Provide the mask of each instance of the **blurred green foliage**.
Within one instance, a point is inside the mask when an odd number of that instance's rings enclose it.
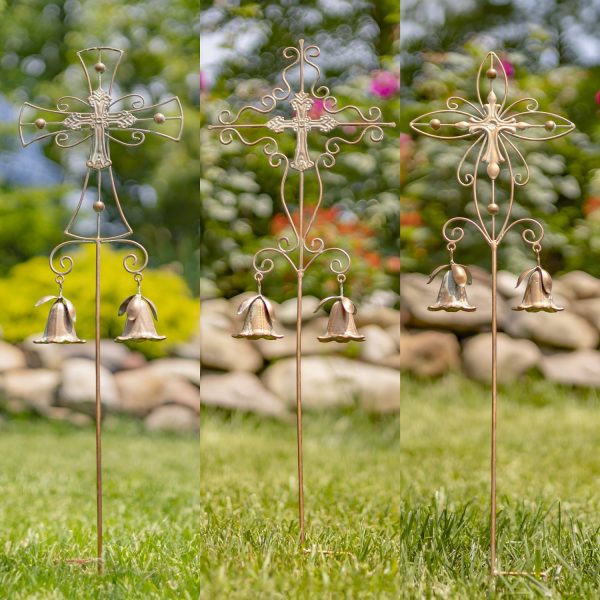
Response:
[[[134,230],[134,237],[148,247],[152,265],[178,262],[190,287],[196,292],[198,277],[198,109],[198,3],[191,0],[135,0],[124,3],[116,0],[74,1],[23,0],[0,3],[0,36],[2,40],[0,93],[16,106],[27,100],[50,108],[62,95],[82,92],[83,74],[77,62],[76,51],[96,45],[112,45],[126,51],[117,75],[118,90],[124,94],[134,91],[155,102],[168,94],[178,95],[184,105],[185,127],[180,145],[149,137],[141,148],[125,148],[113,142],[111,149],[120,197],[126,215]],[[89,149],[86,143],[76,149],[64,150],[50,143],[43,146],[47,157],[66,168],[65,184],[54,188],[30,189],[1,182],[0,187],[1,218],[5,218],[5,206],[18,211],[18,227],[12,230],[0,225],[0,272],[4,272],[18,259],[47,251],[58,240],[52,232],[59,220],[58,235],[67,223],[68,213],[60,214],[56,199],[80,190],[84,174],[75,158],[85,156]],[[10,127],[2,130],[3,144],[18,149],[16,126],[13,122]],[[16,251],[13,242],[20,230],[24,237],[39,236],[37,240],[20,240]],[[39,223],[34,223],[31,208],[37,201]],[[31,228],[24,228],[23,222],[31,223]]]
[[[201,286],[203,295],[232,295],[254,287],[252,257],[259,248],[276,245],[276,240],[286,233],[279,194],[282,170],[271,168],[260,147],[247,147],[236,141],[225,147],[206,126],[216,122],[221,109],[237,110],[244,104],[255,103],[280,82],[280,72],[288,63],[282,56],[282,50],[302,38],[321,47],[322,81],[338,99],[338,108],[353,103],[365,112],[372,105],[381,107],[384,121],[398,121],[399,105],[397,94],[377,94],[372,91],[373,78],[381,71],[390,73],[394,82],[399,76],[395,56],[398,51],[398,5],[394,2],[341,3],[327,7],[323,2],[256,3],[240,2],[238,6],[220,4],[205,8],[201,15],[201,36],[219,36],[210,49],[222,55],[218,70],[202,71],[201,118]],[[355,146],[343,145],[333,169],[322,169],[324,192],[322,215],[315,221],[314,235],[323,237],[328,245],[340,246],[353,255],[347,288],[357,299],[379,288],[398,288],[399,195],[397,130],[387,130],[381,144],[365,142]],[[275,258],[275,269],[265,277],[264,291],[278,301],[295,294],[295,275],[283,258]],[[322,296],[336,289],[338,283],[328,266],[333,253],[320,257],[304,278],[305,293]],[[291,171],[285,191],[293,216],[297,209],[298,173]],[[313,171],[306,173],[306,209],[311,211],[318,188]],[[296,139],[289,131],[277,136],[280,152],[293,157]],[[315,158],[330,136],[312,130],[309,135],[309,149]],[[242,36],[252,35],[253,42],[244,50],[238,43]],[[272,113],[291,116],[285,102]],[[255,122],[265,122],[270,117],[254,114],[248,117]],[[202,57],[208,65],[213,57]]]
[[[3,337],[10,342],[20,341],[36,332],[43,332],[51,303],[34,309],[35,302],[45,295],[54,295],[59,291],[45,257],[35,257],[12,268],[8,275],[0,280],[0,295],[3,299],[2,312]],[[199,302],[193,298],[183,278],[167,268],[145,270],[141,293],[154,302],[157,308],[159,319],[156,324],[159,334],[168,336],[164,342],[132,342],[127,344],[151,358],[162,356],[176,343],[187,341],[196,329],[199,316]],[[122,301],[137,290],[133,277],[124,270],[122,262],[129,249],[118,252],[104,245],[101,257],[101,337],[112,338],[122,334],[126,316],[118,317],[118,310]],[[65,278],[64,295],[73,302],[77,311],[76,331],[80,338],[90,340],[94,338],[95,262],[95,251],[93,245],[87,243],[82,250],[72,254],[75,265],[72,272]]]

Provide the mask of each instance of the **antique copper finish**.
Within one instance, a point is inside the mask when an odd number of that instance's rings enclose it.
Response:
[[[448,265],[444,265],[435,269],[431,274],[427,283],[431,283],[436,276],[444,270],[448,269],[443,278],[436,303],[427,308],[431,311],[438,311],[443,310],[449,312],[454,312],[461,311],[472,312],[477,309],[468,302],[466,291],[466,286],[472,284],[472,277],[470,271],[462,265],[457,264],[452,261]]]
[[[519,277],[516,286],[517,288],[527,278],[527,283],[526,290],[524,294],[523,300],[519,306],[512,308],[517,311],[537,312],[542,311],[554,313],[565,309],[555,305],[551,294],[552,288],[552,282],[551,277],[539,264],[535,267],[524,271]]]
[[[75,343],[85,343],[85,340],[81,340],[77,335],[74,327],[76,320],[76,313],[75,308],[71,301],[61,295],[57,296],[45,296],[38,301],[35,305],[37,307],[51,300],[55,300],[51,308],[43,336],[40,340],[34,340],[34,343],[39,344],[60,343],[58,344]]]
[[[262,339],[272,340],[283,338],[283,335],[276,334],[273,330],[273,322],[275,318],[273,306],[270,301],[259,292],[259,294],[243,302],[238,310],[238,315],[246,313],[246,315],[242,330],[239,334],[234,334],[233,338]]]
[[[530,174],[525,159],[515,142],[519,140],[535,141],[556,139],[573,131],[575,127],[569,120],[554,114],[538,110],[538,102],[532,98],[521,99],[507,105],[508,80],[502,63],[494,52],[489,52],[481,64],[477,76],[477,103],[458,97],[452,97],[447,100],[447,108],[426,113],[411,122],[410,127],[417,132],[433,138],[446,140],[467,139],[473,140],[460,161],[457,170],[457,178],[460,185],[472,190],[475,213],[474,219],[461,216],[450,218],[444,225],[442,231],[452,257],[457,245],[464,237],[464,224],[472,225],[482,236],[491,249],[492,291],[492,364],[490,493],[490,575],[524,575],[520,572],[503,572],[498,569],[496,550],[496,487],[497,403],[497,249],[504,237],[514,226],[529,225],[522,233],[522,238],[538,256],[538,266],[520,277],[531,273],[524,303],[517,309],[557,311],[551,300],[549,277],[539,266],[539,255],[545,230],[537,220],[527,217],[510,221],[516,188],[527,184]],[[456,310],[455,303],[466,302],[466,297],[459,296],[465,286],[457,283],[454,274],[448,275],[446,290],[433,309]],[[496,195],[497,186],[508,184],[507,200],[499,203]],[[481,207],[480,194],[484,188],[487,192],[486,218]],[[480,179],[480,169],[483,165],[488,179]]]
[[[355,326],[354,315],[357,311],[355,304],[342,294],[339,296],[334,296],[323,299],[315,310],[316,313],[325,303],[335,300],[330,313],[326,334],[317,338],[320,342],[326,343],[333,341],[344,343],[351,341],[356,341],[361,342],[365,340],[365,336],[360,334]]]
[[[282,84],[261,98],[259,104],[242,106],[234,116],[229,110],[222,111],[218,118],[219,124],[208,127],[219,132],[219,139],[224,144],[230,144],[235,139],[248,146],[261,145],[271,167],[283,169],[280,187],[280,200],[294,237],[282,236],[276,246],[261,249],[254,255],[253,266],[258,280],[274,269],[274,261],[267,254],[279,255],[286,260],[297,275],[296,372],[296,413],[297,435],[299,534],[300,543],[305,544],[302,435],[301,341],[302,321],[302,293],[304,272],[324,253],[337,253],[338,257],[329,261],[330,270],[339,277],[345,278],[351,262],[349,254],[339,247],[325,247],[324,239],[309,236],[323,198],[322,169],[332,168],[341,149],[340,144],[359,144],[368,133],[370,140],[377,143],[383,139],[383,127],[392,127],[396,124],[381,121],[381,109],[372,106],[366,115],[354,105],[337,108],[337,100],[325,85],[319,85],[320,69],[314,61],[321,52],[315,44],[306,46],[301,38],[298,47],[288,47],[283,50],[283,56],[291,61],[281,73]],[[277,134],[292,130],[297,140],[292,161],[279,150],[276,139],[271,135],[263,135],[256,140],[248,139],[243,133],[248,130],[265,128]],[[308,145],[308,135],[311,130],[329,133],[342,128],[350,128],[358,133],[350,139],[334,133],[326,142],[323,151],[316,156],[311,156]],[[276,115],[261,123],[244,123],[239,120],[247,112],[266,115],[275,110],[279,102],[287,102],[293,111],[291,119]],[[291,170],[298,172],[298,223],[292,218],[286,197],[286,183]],[[305,213],[305,173],[314,171],[318,190],[314,209],[308,219]],[[299,91],[293,92],[288,79],[289,72],[293,67],[298,67]],[[309,113],[316,100],[321,100],[324,113],[319,119],[312,119]],[[311,86],[307,86],[305,78],[307,69],[312,71],[314,76]],[[339,117],[349,114],[354,116],[349,121]]]
[[[100,286],[101,244],[118,243],[130,245],[141,254],[141,258],[133,251],[123,258],[124,270],[133,275],[139,291],[121,305],[121,313],[127,311],[127,321],[124,334],[116,341],[150,339],[157,340],[165,338],[157,335],[150,311],[156,316],[156,310],[148,299],[141,296],[140,285],[148,260],[148,253],[142,245],[128,238],[133,232],[125,217],[117,193],[110,154],[110,141],[131,147],[142,145],[148,133],[174,141],[180,141],[183,127],[183,115],[180,101],[176,96],[148,106],[140,94],[129,94],[113,99],[113,86],[124,51],[108,47],[93,47],[78,52],[77,56],[84,73],[88,91],[86,100],[69,95],[59,99],[55,110],[24,102],[19,117],[19,133],[22,146],[50,138],[61,148],[71,148],[91,140],[90,152],[86,162],[87,170],[78,204],[64,232],[70,239],[57,245],[50,254],[49,263],[60,291],[51,313],[45,333],[40,343],[80,343],[72,326],[75,320],[75,311],[62,295],[63,282],[75,265],[70,255],[60,256],[55,264],[55,258],[64,248],[73,244],[95,244],[95,386],[97,535],[97,557],[93,559],[75,559],[69,562],[76,564],[97,562],[99,573],[103,567],[101,422],[102,418],[100,368]],[[95,235],[80,235],[73,231],[80,213],[93,172],[97,178],[96,197],[92,205],[95,216]],[[103,236],[102,229],[105,204],[102,197],[104,189],[103,184],[109,189],[118,220],[124,232]],[[172,134],[163,130],[170,125],[174,126]],[[42,113],[43,117],[26,116],[32,113]],[[37,305],[52,298],[46,297],[40,300]]]

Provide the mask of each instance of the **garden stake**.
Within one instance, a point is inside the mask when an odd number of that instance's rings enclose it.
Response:
[[[541,242],[544,236],[543,226],[535,219],[526,217],[510,221],[516,187],[526,185],[530,175],[528,166],[523,156],[511,139],[534,141],[555,139],[574,131],[575,125],[563,117],[538,110],[538,102],[532,98],[523,98],[506,106],[508,81],[503,64],[495,53],[489,52],[480,66],[477,77],[477,104],[459,97],[450,97],[446,104],[447,108],[427,113],[413,120],[410,125],[413,130],[433,138],[445,140],[475,138],[463,156],[457,168],[457,177],[459,184],[472,190],[476,220],[461,216],[451,218],[443,225],[442,232],[450,254],[450,268],[445,275],[437,302],[429,310],[468,311],[476,310],[467,302],[466,287],[472,280],[467,270],[453,261],[457,245],[464,237],[464,224],[473,225],[491,248],[492,303],[491,448],[490,473],[490,576],[519,576],[534,575],[545,579],[549,572],[533,573],[499,570],[496,552],[496,505],[497,357],[497,250],[506,233],[514,226],[526,224],[538,229],[524,228],[522,238],[536,254],[537,266],[524,272],[518,279],[517,288],[529,274],[527,290],[522,303],[515,310],[556,312],[563,309],[553,305],[551,293],[552,283],[550,276],[540,265]],[[486,209],[490,216],[486,219],[482,214],[478,196],[479,174],[481,163],[486,163],[485,189],[489,199]],[[497,202],[496,183],[502,181],[508,185],[505,211],[497,228],[496,219],[501,212],[501,206]],[[442,270],[447,269],[447,264],[432,273],[429,282]],[[501,90],[493,88],[498,76],[501,81]],[[520,164],[519,171],[513,170],[513,158]],[[485,93],[484,82],[488,82],[486,102],[481,99]],[[524,104],[520,112],[512,112],[520,104]]]
[[[276,168],[284,165],[280,188],[280,200],[294,237],[283,236],[277,242],[277,247],[264,248],[255,253],[253,266],[259,289],[264,276],[275,268],[273,259],[262,255],[270,253],[283,256],[297,274],[296,360],[296,415],[297,437],[299,544],[305,544],[302,433],[302,387],[301,352],[303,275],[317,258],[327,252],[338,253],[338,257],[330,260],[329,267],[342,287],[351,263],[349,253],[339,247],[326,247],[323,239],[309,236],[323,198],[323,188],[320,169],[334,167],[341,143],[358,144],[369,132],[369,138],[374,142],[382,141],[384,133],[382,127],[394,127],[395,123],[381,121],[381,109],[370,107],[368,118],[357,106],[349,105],[338,109],[336,99],[325,85],[318,86],[321,71],[314,61],[321,53],[316,45],[305,46],[301,38],[298,47],[286,47],[282,55],[291,62],[281,72],[282,85],[260,99],[260,106],[246,105],[233,116],[229,110],[222,111],[218,118],[220,124],[208,127],[219,131],[220,143],[229,144],[235,139],[248,146],[261,145],[271,167]],[[255,140],[243,136],[243,130],[266,128],[275,133],[281,133],[287,129],[292,130],[296,137],[295,153],[291,161],[278,148],[277,140],[267,134]],[[327,133],[339,127],[359,132],[352,140],[334,134],[324,145],[324,150],[313,161],[308,148],[308,134],[312,129]],[[285,195],[285,186],[290,168],[298,172],[298,224],[292,218]],[[291,119],[277,114],[265,123],[241,123],[240,118],[247,111],[262,114],[271,114],[279,103],[287,100],[292,109]],[[305,224],[305,172],[314,170],[319,192],[314,210]],[[241,333],[237,337],[274,339],[272,329],[273,311],[269,309],[265,335],[257,328],[249,328],[247,320]],[[293,92],[288,79],[288,72],[298,65],[299,92]],[[316,101],[322,102],[323,112],[319,118],[312,118],[310,113]],[[314,77],[308,93],[306,90],[305,73],[307,67],[311,69]],[[337,118],[346,111],[353,111],[354,120],[345,121]],[[350,341],[351,337],[336,336],[335,341]],[[351,301],[346,298],[348,307],[355,310]],[[250,308],[243,302],[240,312]],[[295,253],[297,262],[292,257]]]
[[[116,189],[109,146],[111,140],[125,146],[132,147],[142,145],[148,133],[177,142],[182,138],[183,114],[179,99],[175,97],[147,106],[141,94],[128,94],[113,100],[112,95],[114,80],[123,54],[123,50],[107,47],[92,47],[76,53],[85,75],[88,97],[84,99],[66,95],[57,101],[57,109],[49,109],[26,102],[22,106],[19,117],[19,134],[23,146],[52,137],[59,148],[71,148],[91,139],[91,150],[86,164],[87,170],[79,202],[64,232],[70,239],[57,245],[50,254],[49,262],[59,288],[59,297],[42,297],[38,305],[52,298],[57,298],[43,338],[35,343],[81,343],[74,331],[75,307],[61,294],[65,278],[73,269],[74,262],[71,256],[63,255],[55,265],[55,254],[70,244],[93,244],[95,248],[95,380],[97,557],[69,560],[75,564],[97,563],[98,572],[102,572],[103,564],[101,421],[102,417],[100,368],[101,244],[116,243],[131,245],[141,253],[142,260],[134,251],[123,258],[124,269],[133,275],[138,290],[137,294],[126,299],[119,310],[120,315],[127,310],[126,332],[115,341],[134,340],[165,339],[157,335],[149,311],[157,318],[156,310],[151,301],[141,295],[142,273],[148,262],[148,253],[141,244],[128,238],[133,232],[123,213]],[[93,172],[98,180],[92,206],[95,216],[95,235],[74,232]],[[106,206],[103,200],[103,175],[108,186],[115,213],[102,219]],[[61,308],[66,323],[56,326],[56,310]],[[108,226],[112,234],[103,235],[102,225]],[[81,112],[70,108],[74,103]],[[117,226],[125,231],[116,233]],[[172,128],[172,135],[164,132]]]

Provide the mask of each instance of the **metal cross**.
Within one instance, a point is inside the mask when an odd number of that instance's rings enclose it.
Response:
[[[27,102],[23,104],[19,117],[19,134],[23,146],[52,137],[57,145],[64,148],[72,148],[92,138],[90,154],[86,164],[89,169],[97,171],[100,180],[100,171],[108,169],[118,212],[127,231],[121,236],[113,236],[109,239],[128,236],[132,231],[122,212],[116,192],[111,168],[110,141],[129,147],[141,145],[149,133],[174,141],[180,141],[183,125],[182,106],[176,96],[147,107],[141,94],[128,94],[113,100],[113,87],[117,71],[123,54],[122,50],[106,47],[95,47],[76,52],[84,73],[89,94],[85,100],[74,96],[64,96],[57,101],[57,109],[50,109]],[[82,238],[69,231],[79,211],[89,179],[88,171],[81,200],[65,232],[73,237]],[[177,127],[171,136],[163,130],[172,122]],[[114,111],[114,107],[128,101],[131,107]],[[74,102],[86,109],[77,111],[71,108]],[[119,132],[127,134],[129,138],[117,137]],[[27,139],[26,134],[31,130],[35,134]],[[97,208],[104,208],[97,203],[93,208],[98,212]],[[97,84],[92,83],[93,76],[97,77]],[[35,111],[33,116],[25,116],[31,111]]]
[[[395,127],[393,122],[380,122],[381,111],[374,106],[369,112],[370,117],[366,117],[356,106],[349,106],[336,110],[336,101],[325,86],[315,89],[316,80],[311,87],[310,94],[305,91],[305,69],[307,65],[317,68],[310,58],[317,54],[309,54],[316,46],[304,47],[304,40],[300,39],[298,48],[288,48],[289,52],[283,54],[287,58],[292,58],[294,52],[296,56],[295,61],[286,67],[281,75],[286,88],[275,88],[272,94],[264,96],[260,103],[267,106],[266,110],[255,107],[245,107],[239,111],[234,119],[226,120],[220,114],[219,119],[222,125],[209,125],[209,129],[234,131],[243,143],[249,143],[241,134],[242,129],[260,128],[265,127],[276,133],[280,133],[289,128],[296,133],[296,145],[294,157],[289,167],[301,172],[314,167],[315,163],[310,156],[308,146],[308,132],[314,129],[324,132],[329,132],[338,127],[365,127],[356,142],[350,142],[338,137],[331,138],[326,145],[327,154],[332,158],[340,149],[330,142],[341,141],[348,143],[357,143],[363,138],[365,133],[370,129],[373,141],[380,141],[379,132],[374,127]],[[240,124],[236,121],[246,109],[261,113],[267,113],[274,109],[277,102],[288,99],[292,93],[287,78],[287,71],[297,65],[299,66],[300,91],[295,92],[289,103],[295,112],[291,120],[277,115],[265,123]],[[347,109],[354,109],[362,120],[351,122],[337,120],[333,115]],[[326,114],[317,119],[311,118],[309,114],[316,99],[322,99]],[[228,111],[224,111],[225,118],[231,115]],[[223,137],[220,140],[227,143]]]

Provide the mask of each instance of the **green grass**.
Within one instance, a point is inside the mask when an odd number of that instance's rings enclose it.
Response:
[[[198,598],[198,575],[198,440],[192,436],[146,435],[137,424],[120,421],[106,424],[104,437],[104,493],[105,573],[97,576],[94,565],[70,565],[66,561],[73,558],[96,556],[95,441],[93,428],[80,429],[37,421],[11,421],[0,427],[0,598],[83,599],[94,598],[111,599]]]
[[[201,586],[202,598],[251,599],[320,599],[400,598],[401,590],[398,586],[399,426],[397,414],[380,420],[358,412],[306,414],[304,422],[304,466],[307,537],[305,546],[312,551],[305,553],[298,546],[295,424],[260,420],[252,417],[232,416],[206,411],[202,417],[201,454]],[[330,550],[333,554],[323,554],[318,550]]]
[[[489,583],[489,482],[490,408],[489,389],[454,375],[438,381],[421,381],[403,377],[401,427],[401,487],[400,575],[404,598],[466,598],[501,597],[600,598],[600,398],[596,391],[576,391],[533,379],[500,391],[498,417],[498,514],[499,556],[502,569],[531,571],[560,566],[560,573],[545,582],[532,578],[499,578],[494,589]]]

